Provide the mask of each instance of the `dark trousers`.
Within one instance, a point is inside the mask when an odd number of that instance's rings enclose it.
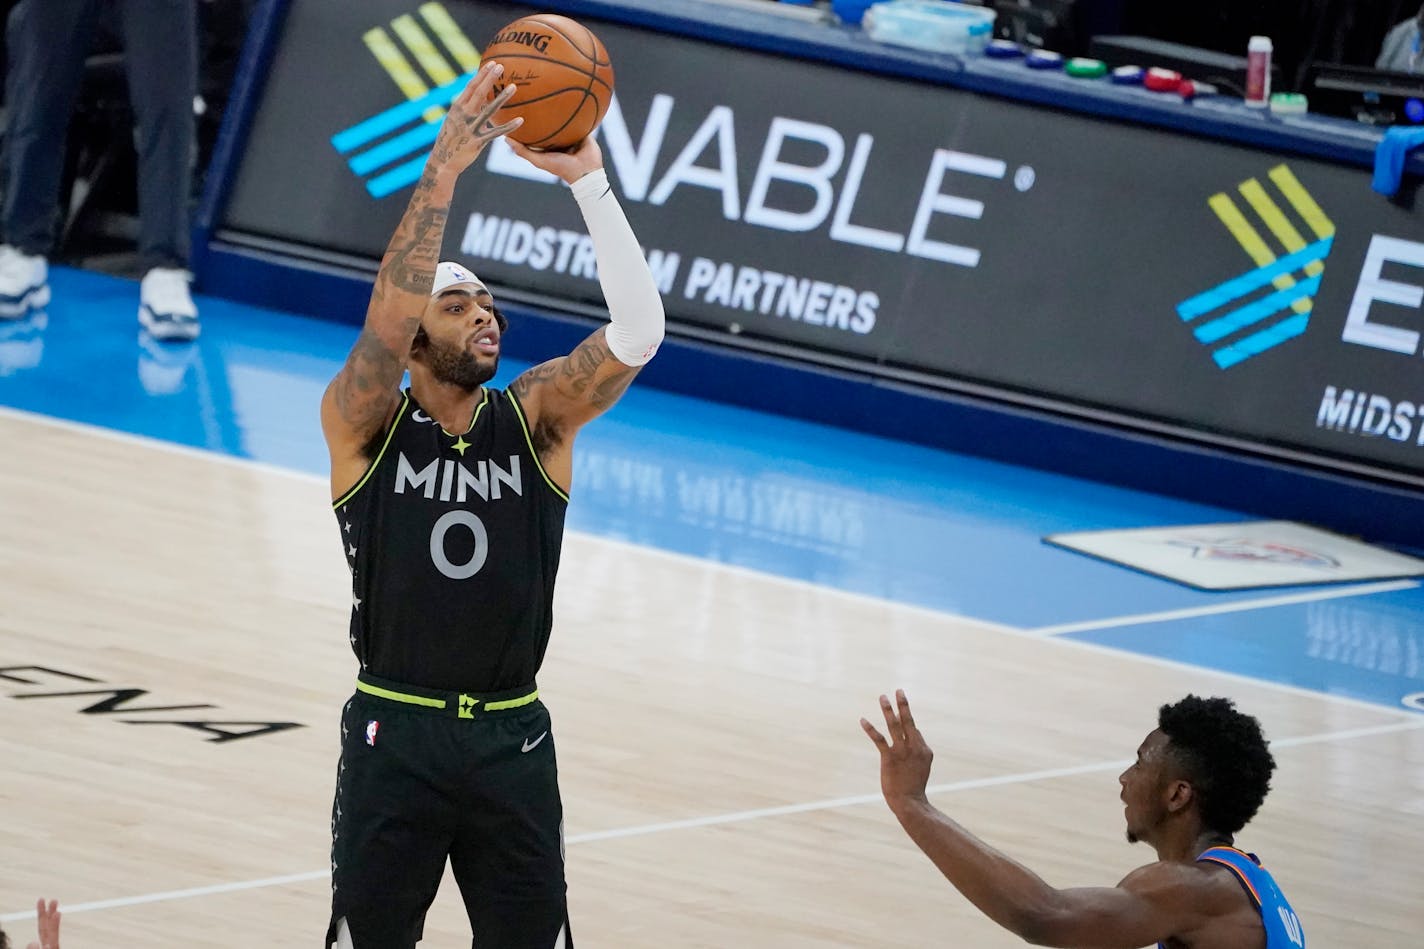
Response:
[[[331,947],[344,923],[356,949],[412,949],[422,936],[425,914],[437,892],[448,859],[465,904],[474,935],[473,945],[482,949],[573,949],[568,925],[560,801],[554,743],[548,711],[541,702],[466,719],[446,716],[357,692],[342,714],[342,747],[332,819],[332,917],[324,945]]]
[[[28,255],[50,255],[58,226],[58,196],[65,155],[65,140],[102,5],[113,4],[119,13],[130,98],[136,115],[140,228],[138,250],[144,270],[155,266],[186,267],[189,251],[189,206],[195,149],[194,99],[197,86],[196,0],[20,0],[8,17],[6,36],[9,66],[6,81],[8,124],[4,143],[8,182],[3,209],[4,240]]]

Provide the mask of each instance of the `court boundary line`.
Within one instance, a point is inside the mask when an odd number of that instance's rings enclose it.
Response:
[[[1417,719],[1424,713],[1314,689],[1202,666],[1112,646],[1041,633],[1023,628],[824,585],[687,554],[577,530],[565,530],[568,535],[679,562],[713,568],[732,575],[838,597],[875,607],[896,609],[941,622],[952,621],[960,625],[1030,639],[1190,673],[1213,676],[1274,691],[1367,710],[1405,720]],[[247,470],[329,486],[329,479],[309,472],[81,422],[53,417],[7,406],[0,406],[0,418],[9,418],[43,427],[50,427],[201,460],[211,461]]]
[[[1212,606],[1195,607],[1028,628],[1024,632],[1046,637],[1111,628],[1167,622],[1182,619],[1298,604],[1354,596],[1361,596],[1419,588],[1420,582],[1410,579],[1392,579],[1338,585],[1328,589],[1225,603]]]
[[[762,808],[571,835],[566,840],[567,846],[748,822],[761,819],[848,808],[882,801],[881,793],[870,793]],[[330,869],[314,871],[102,900],[59,907],[67,915],[258,889],[313,881],[330,876]],[[1055,768],[968,779],[928,786],[927,794],[936,796],[1126,769],[1133,759],[1123,758]],[[1412,731],[1424,730],[1424,717],[1413,716],[1407,720],[1270,741],[1270,748],[1277,750]],[[35,910],[0,914],[0,923],[25,921],[36,918]]]

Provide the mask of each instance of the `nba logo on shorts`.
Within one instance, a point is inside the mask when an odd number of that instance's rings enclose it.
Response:
[[[370,746],[374,746],[377,733],[379,726],[379,722],[375,720],[370,720],[366,727],[366,743]]]

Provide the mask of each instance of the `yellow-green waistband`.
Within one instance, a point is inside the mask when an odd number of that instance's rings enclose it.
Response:
[[[413,708],[461,718],[473,718],[480,714],[512,710],[532,704],[540,698],[537,686],[532,683],[514,689],[491,693],[432,689],[400,683],[378,677],[363,671],[358,675],[356,687],[359,692],[381,699],[402,704]]]

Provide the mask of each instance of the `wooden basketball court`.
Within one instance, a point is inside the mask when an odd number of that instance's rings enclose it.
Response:
[[[976,914],[903,836],[879,798],[876,754],[857,726],[882,691],[906,687],[936,753],[934,802],[1057,885],[1111,884],[1152,854],[1126,845],[1116,777],[1154,722],[1156,705],[1190,692],[1230,695],[1264,722],[1279,763],[1273,794],[1238,842],[1261,854],[1297,907],[1312,946],[1413,947],[1424,920],[1418,861],[1424,850],[1424,718],[1393,710],[1024,633],[573,533],[566,544],[554,640],[539,684],[554,717],[566,809],[573,930],[581,947],[1017,946],[1018,942]],[[21,946],[33,936],[33,899],[44,894],[62,901],[65,947],[316,946],[328,919],[327,849],[339,716],[356,668],[345,635],[350,586],[322,479],[8,412],[0,417],[0,576],[0,804],[4,817],[0,921]],[[468,923],[449,879],[429,916],[424,946],[467,946]]]

